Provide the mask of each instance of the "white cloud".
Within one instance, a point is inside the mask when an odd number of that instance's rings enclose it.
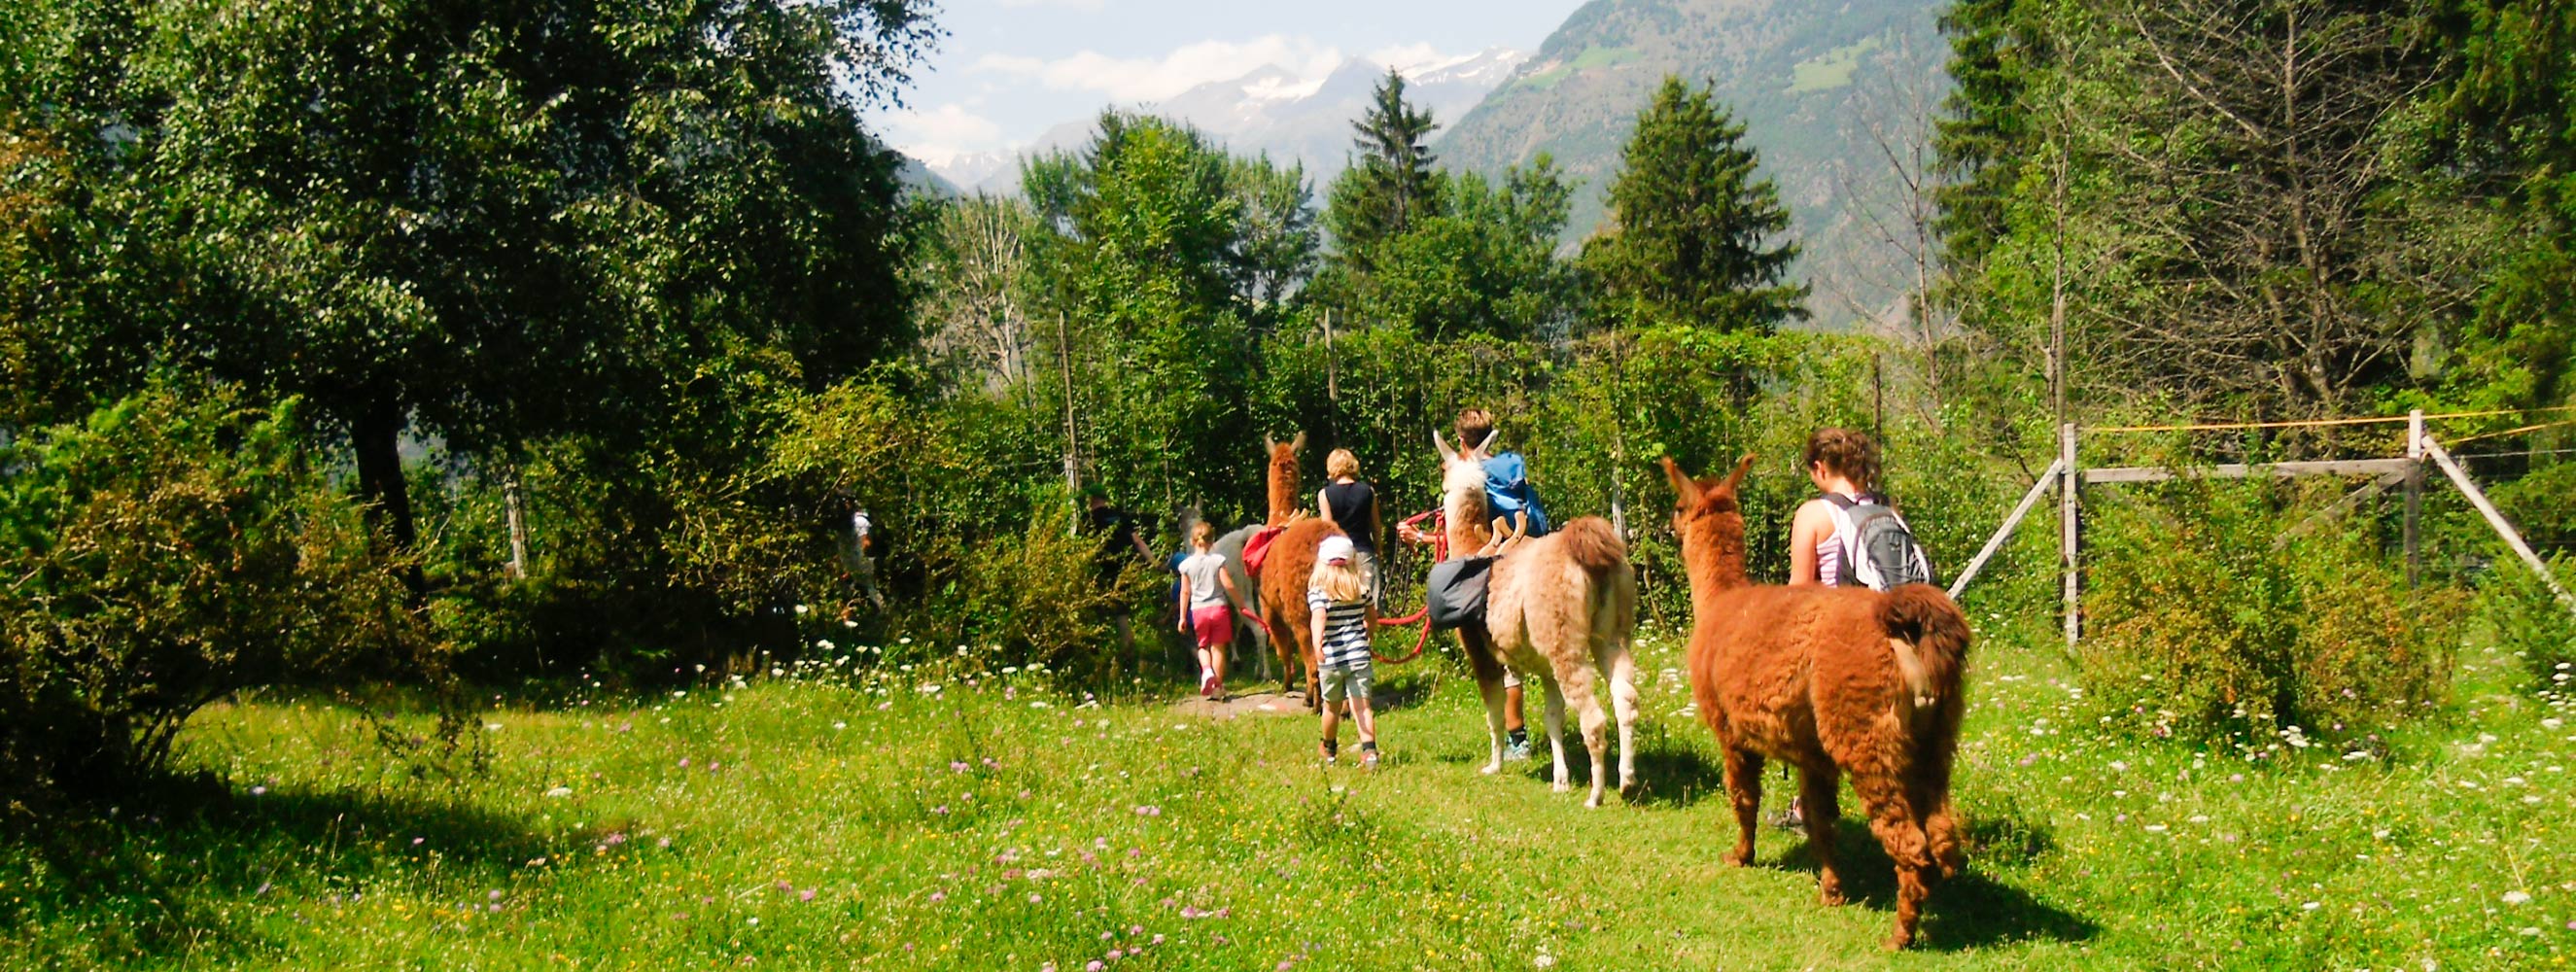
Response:
[[[929,110],[912,109],[893,113],[885,118],[889,144],[908,155],[932,165],[942,164],[961,154],[1002,148],[1002,129],[998,124],[955,103],[948,103]]]
[[[1033,79],[1052,89],[1099,91],[1120,102],[1156,101],[1176,95],[1198,84],[1240,77],[1265,65],[1277,65],[1303,78],[1321,78],[1343,58],[1337,49],[1317,44],[1311,38],[1270,35],[1242,43],[1212,40],[1185,45],[1159,57],[1116,58],[1088,50],[1053,60],[990,53],[978,59],[969,71],[999,73]]]
[[[1001,6],[1009,9],[1036,7],[1057,7],[1088,12],[1100,10],[1103,6],[1103,0],[999,0]]]

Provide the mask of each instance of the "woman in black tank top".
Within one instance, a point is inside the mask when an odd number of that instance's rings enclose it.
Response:
[[[1378,500],[1371,485],[1357,479],[1359,469],[1356,457],[1348,449],[1336,449],[1327,458],[1327,471],[1330,482],[1318,494],[1318,505],[1323,516],[1336,524],[1351,541],[1356,555],[1354,559],[1362,574],[1374,604],[1382,592],[1377,562],[1377,553],[1383,528]]]

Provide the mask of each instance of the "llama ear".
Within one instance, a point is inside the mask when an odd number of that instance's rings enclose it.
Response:
[[[1673,458],[1666,456],[1661,460],[1661,464],[1676,492],[1677,508],[1689,508],[1696,505],[1700,494],[1700,485],[1681,469]]]
[[[1434,429],[1431,433],[1431,438],[1438,453],[1444,462],[1456,461],[1458,454],[1445,442],[1438,431]]]
[[[1290,450],[1293,452],[1302,452],[1305,445],[1307,437],[1305,432],[1302,430],[1295,435],[1290,444]]]
[[[1264,441],[1263,452],[1266,457],[1276,452],[1277,444],[1276,440],[1270,434],[1264,433]]]
[[[1757,457],[1749,452],[1741,458],[1737,466],[1718,487],[1731,495],[1735,493],[1745,475]]]
[[[1480,443],[1476,447],[1476,451],[1480,454],[1490,456],[1492,448],[1498,436],[1498,429],[1490,430]]]

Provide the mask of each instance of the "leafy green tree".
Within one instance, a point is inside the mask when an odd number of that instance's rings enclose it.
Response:
[[[1280,168],[1265,155],[1252,159],[1234,158],[1229,161],[1228,182],[1241,206],[1241,222],[1231,264],[1236,300],[1249,310],[1256,333],[1268,331],[1282,315],[1285,301],[1313,275],[1318,258],[1319,236],[1311,186],[1300,163]]]
[[[1781,283],[1798,252],[1796,244],[1778,240],[1790,223],[1771,180],[1759,178],[1757,153],[1744,140],[1744,131],[1706,88],[1694,89],[1675,76],[1668,76],[1640,117],[1623,154],[1623,168],[1608,190],[1614,225],[1587,243],[1583,260],[1602,288],[1604,313],[1635,322],[1669,320],[1767,332],[1783,321],[1805,317],[1806,285]]]
[[[1068,409],[1074,415],[1076,460],[1088,481],[1106,485],[1121,503],[1161,508],[1184,502],[1218,502],[1243,493],[1255,470],[1239,458],[1258,437],[1246,427],[1242,390],[1253,363],[1235,276],[1244,231],[1243,200],[1229,180],[1229,159],[1198,131],[1165,119],[1113,111],[1103,114],[1086,149],[1033,159],[1024,166],[1023,187],[1046,230],[1036,251],[1056,318],[1039,325],[1040,354],[1072,380],[1035,380],[1029,390],[1051,410]]]
[[[1243,202],[1229,186],[1227,157],[1195,129],[1158,117],[1109,110],[1099,117],[1093,142],[1078,155],[1060,152],[1026,162],[1022,185],[1040,219],[1056,230],[1046,252],[1052,286],[1062,307],[1079,318],[1127,334],[1159,324],[1203,319],[1229,307],[1234,295],[1229,269],[1240,226]]]
[[[2445,48],[2461,52],[2460,64],[2431,101],[2445,109],[2445,123],[2435,139],[2443,171],[2461,174],[2463,194],[2502,201],[2508,221],[2479,248],[2476,262],[2488,270],[2471,321],[2448,341],[2458,348],[2457,366],[2444,376],[2460,398],[2484,405],[2557,406],[2576,394],[2576,253],[2576,129],[2565,123],[2576,111],[2576,71],[2567,67],[2576,55],[2576,6],[2539,0],[2453,0],[2437,20]]]
[[[1429,111],[1410,104],[1404,99],[1405,79],[1392,68],[1376,87],[1365,115],[1353,123],[1357,160],[1333,183],[1326,219],[1337,249],[1364,273],[1375,268],[1368,261],[1373,245],[1409,231],[1421,221],[1441,214],[1434,169],[1435,157],[1426,146],[1430,134],[1439,127]]]
[[[299,395],[352,442],[360,491],[390,539],[409,547],[415,532],[397,444],[408,429],[435,435],[470,455],[505,457],[535,437],[578,433],[628,445],[657,428],[709,357],[764,356],[807,386],[832,382],[907,338],[906,295],[899,281],[895,161],[862,131],[858,109],[891,93],[935,33],[919,0],[762,1],[677,7],[557,0],[508,5],[350,1],[320,5],[255,0],[214,17],[188,3],[44,1],[16,6],[1,38],[0,105],[42,107],[13,120],[57,154],[51,165],[80,190],[62,231],[85,245],[45,271],[64,296],[0,320],[0,346],[48,349],[18,362],[25,386],[45,392],[14,418],[70,415],[136,384],[154,362],[209,369],[266,393]]]
[[[1556,256],[1557,236],[1567,219],[1571,190],[1549,156],[1542,154],[1528,168],[1509,168],[1498,186],[1473,173],[1438,178],[1436,194],[1442,214],[1421,221],[1411,230],[1368,247],[1378,271],[1371,276],[1351,278],[1350,305],[1360,308],[1362,321],[1403,324],[1422,336],[1436,339],[1478,334],[1514,339],[1562,335],[1570,322],[1576,298],[1574,271]]]

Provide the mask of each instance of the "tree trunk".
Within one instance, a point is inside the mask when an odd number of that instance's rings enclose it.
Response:
[[[417,536],[398,450],[398,439],[405,423],[405,412],[398,401],[386,397],[366,406],[352,423],[352,437],[356,458],[360,495],[366,506],[368,523],[379,537],[390,541],[392,554],[407,555],[416,547]],[[416,598],[425,589],[425,578],[417,564],[406,565],[400,573]]]

